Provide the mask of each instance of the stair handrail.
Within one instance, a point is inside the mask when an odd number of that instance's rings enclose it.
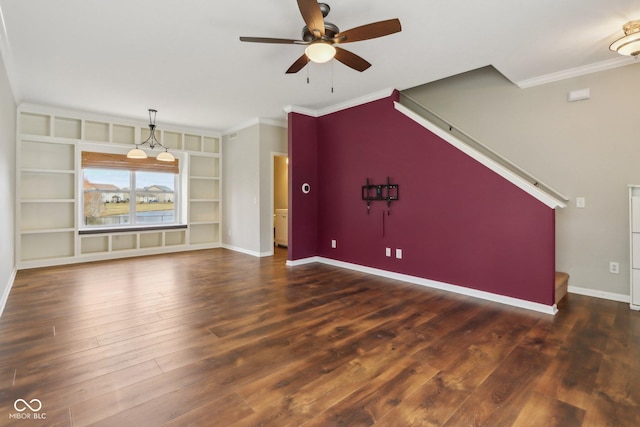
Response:
[[[463,137],[462,142],[482,153],[522,178],[529,182],[536,187],[558,199],[568,202],[569,198],[537,178],[532,174],[526,171],[470,135],[427,107],[423,105],[406,93],[400,92],[400,103],[411,110],[427,118],[423,113],[434,118],[443,123],[446,127],[438,126],[454,136],[454,131]],[[409,101],[413,108],[405,102],[403,101]],[[438,124],[432,121],[436,126]]]

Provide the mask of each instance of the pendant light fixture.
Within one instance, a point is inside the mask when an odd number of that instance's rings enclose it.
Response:
[[[620,54],[637,57],[640,53],[640,20],[635,20],[626,23],[623,27],[623,29],[625,36],[617,40],[610,45],[610,50],[617,52]]]
[[[136,144],[136,147],[128,152],[127,157],[133,159],[142,159],[147,158],[147,154],[141,149],[139,147],[148,143],[149,148],[153,149],[157,146],[162,148],[165,150],[159,153],[155,158],[160,161],[171,162],[175,161],[175,157],[170,153],[169,153],[167,148],[158,141],[155,136],[155,120],[157,111],[154,109],[149,109],[149,117],[150,121],[149,126],[149,137],[143,142]]]

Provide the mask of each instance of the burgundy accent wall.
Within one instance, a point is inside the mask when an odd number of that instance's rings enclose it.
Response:
[[[288,184],[289,219],[288,228],[288,259],[293,260],[311,257],[317,255],[318,175],[318,122],[316,118],[294,113],[289,113],[288,122],[288,155],[289,159],[288,172],[289,179]],[[311,186],[311,191],[307,194],[302,193],[302,186],[305,182]]]
[[[290,252],[290,260],[314,255],[419,277],[549,305],[554,304],[555,240],[555,211],[395,110],[393,103],[398,97],[396,92],[391,97],[317,118],[294,115],[288,123],[294,127],[290,134],[289,153],[304,159],[304,165],[296,165],[296,156],[290,160],[290,171],[293,183],[290,211],[298,220],[291,225],[289,236],[298,244],[305,240],[304,251]],[[399,188],[399,199],[388,208],[385,202],[373,201],[369,211],[361,196],[361,189],[368,177],[373,184],[385,184],[388,176]],[[309,201],[296,195],[304,168],[317,167],[316,199]],[[310,158],[314,153],[298,154],[315,140],[315,162]],[[403,259],[395,259],[395,248],[403,249]],[[392,248],[392,257],[385,257],[385,247]],[[337,248],[331,249],[331,239],[337,240]],[[316,240],[311,237],[312,229],[316,230]],[[299,208],[305,217],[298,217]],[[311,213],[315,205],[317,216]],[[315,130],[310,121],[317,122]]]

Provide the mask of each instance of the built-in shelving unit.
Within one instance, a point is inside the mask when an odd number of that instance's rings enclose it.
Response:
[[[47,107],[32,105],[23,105],[18,108],[17,121],[17,225],[16,242],[19,269],[103,259],[207,248],[220,246],[221,178],[221,154],[220,135],[214,132],[156,129],[156,137],[181,159],[180,201],[181,224],[150,229],[102,231],[98,233],[81,233],[82,213],[82,174],[80,162],[81,152],[86,149],[125,153],[137,141],[146,140],[149,131],[148,124],[78,112],[61,111]]]
[[[220,158],[210,155],[190,153],[189,185],[189,209],[190,243],[194,245],[206,244],[210,241],[220,241]],[[200,140],[201,148],[219,149],[219,142],[214,143]],[[199,146],[193,141],[193,147]]]

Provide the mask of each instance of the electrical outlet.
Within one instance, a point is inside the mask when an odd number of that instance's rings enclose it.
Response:
[[[402,253],[402,249],[396,249],[396,258],[398,259],[402,259],[403,254]]]
[[[586,201],[585,197],[577,197],[576,200],[576,207],[579,208],[585,208],[586,206]]]
[[[391,248],[387,247],[386,249],[385,247],[385,253],[386,257],[391,257]]]
[[[334,238],[334,240],[331,240],[331,246],[332,248],[336,248],[337,246],[337,242]]]
[[[619,263],[617,262],[610,262],[609,265],[609,272],[613,274],[619,274]]]

